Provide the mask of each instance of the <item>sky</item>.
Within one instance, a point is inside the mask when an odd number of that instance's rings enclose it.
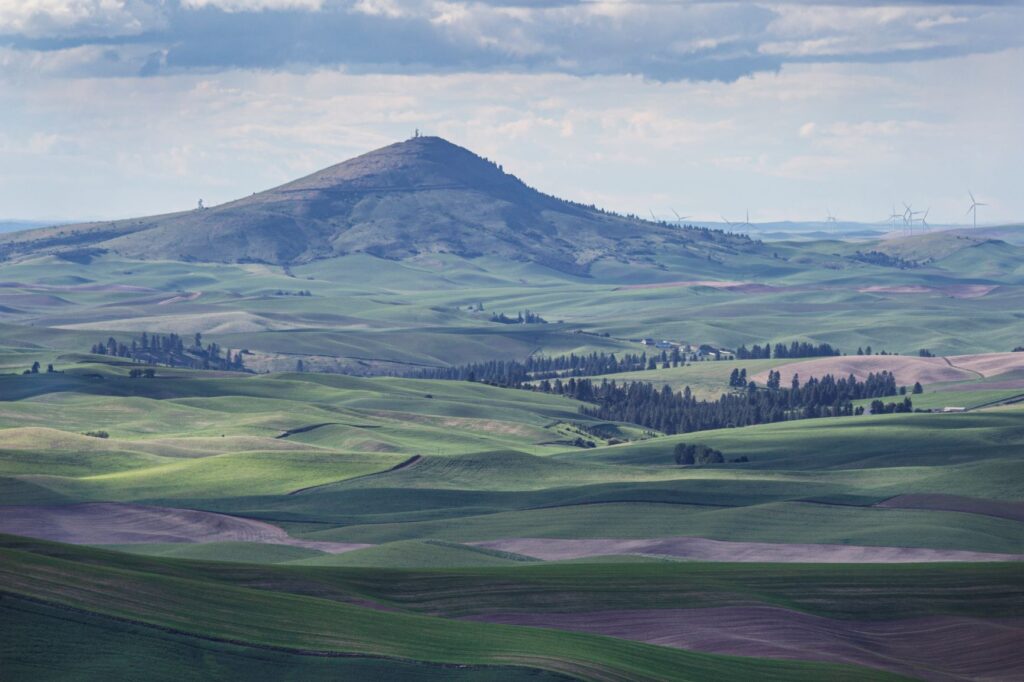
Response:
[[[59,220],[132,217],[216,204],[277,185],[421,131],[441,136],[491,159],[539,190],[613,210],[669,218],[676,212],[701,220],[805,220],[883,221],[905,202],[928,213],[931,224],[968,222],[969,189],[987,206],[977,209],[980,224],[1024,221],[1024,3],[987,1],[961,3],[787,0],[777,2],[497,0],[0,0],[0,218]]]

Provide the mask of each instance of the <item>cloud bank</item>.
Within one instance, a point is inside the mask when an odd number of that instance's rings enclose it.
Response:
[[[935,59],[1004,50],[1024,44],[1024,8],[1019,3],[833,2],[634,2],[630,0],[487,0],[470,2],[455,0],[0,0],[0,45],[78,74],[153,76],[240,68],[296,71],[331,66],[355,73],[456,73],[479,72],[558,73],[586,76],[630,74],[661,81],[686,80],[732,80],[759,72],[779,70],[786,63],[858,62],[887,63]]]

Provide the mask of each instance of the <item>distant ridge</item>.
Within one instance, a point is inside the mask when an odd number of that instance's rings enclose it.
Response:
[[[683,255],[704,260],[715,255],[758,250],[759,245],[744,236],[691,227],[676,227],[609,213],[537,192],[496,164],[439,137],[417,137],[379,149],[266,191],[211,208],[135,219],[88,223],[21,232],[0,237],[0,258],[49,253],[70,255],[109,252],[130,258],[292,264],[352,253],[364,253],[397,260],[427,253],[451,253],[466,257],[491,256],[538,263],[572,274],[585,274],[594,261],[610,258],[625,262],[649,261],[657,254]]]

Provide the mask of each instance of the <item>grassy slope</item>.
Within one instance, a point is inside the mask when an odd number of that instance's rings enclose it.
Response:
[[[121,367],[100,365],[77,374],[2,378],[17,400],[0,402],[0,423],[23,424],[23,415],[39,415],[39,404],[61,405],[65,428],[106,427],[117,437],[102,440],[46,428],[13,428],[0,451],[0,471],[7,504],[99,500],[138,501],[242,514],[284,524],[291,532],[319,539],[383,542],[415,539],[478,540],[510,536],[591,537],[639,537],[693,535],[726,540],[899,545],[1004,552],[1020,552],[1018,526],[1010,521],[963,513],[808,504],[808,500],[869,504],[906,492],[937,492],[1007,500],[1022,499],[1019,451],[1024,449],[1018,406],[959,415],[893,415],[794,422],[649,440],[618,446],[583,450],[538,444],[563,435],[554,424],[576,417],[575,403],[563,398],[465,383],[292,374],[263,376],[216,375],[179,371],[154,380],[126,380]],[[673,444],[691,440],[709,443],[731,456],[750,456],[750,463],[717,467],[677,467],[670,461]],[[273,438],[286,430],[327,423],[321,427],[286,438]],[[414,454],[424,455],[414,465],[389,472]],[[96,370],[107,378],[93,381],[83,376]],[[177,421],[185,409],[191,421]]]
[[[172,577],[60,559],[17,550],[4,550],[0,569],[5,591],[106,615],[215,639],[295,650],[344,652],[399,657],[439,663],[521,665],[563,672],[589,679],[715,679],[757,676],[763,679],[819,679],[826,674],[832,679],[890,679],[887,675],[850,667],[795,662],[765,661],[698,654],[606,638],[524,628],[467,623],[431,617],[382,612],[317,598],[237,587],[202,580]]]
[[[342,602],[377,603],[391,610],[451,616],[509,610],[594,611],[628,608],[691,608],[748,604],[772,605],[833,618],[856,620],[884,620],[942,614],[1002,618],[1018,613],[1024,601],[1024,580],[1016,563],[955,564],[839,565],[676,562],[666,561],[631,563],[597,561],[540,563],[519,561],[502,565],[450,568],[331,567],[300,563],[265,565],[242,564],[132,555],[0,535],[0,549],[90,566],[113,567],[135,574],[149,574],[311,596]]]
[[[4,672],[13,679],[63,679],[71,670],[75,680],[142,679],[173,682],[181,680],[218,680],[291,681],[354,679],[399,679],[412,681],[455,680],[462,682],[494,682],[498,680],[554,680],[568,678],[546,671],[508,666],[498,667],[446,666],[379,658],[311,656],[200,639],[196,637],[171,633],[90,613],[78,612],[37,602],[8,598],[0,604],[0,660],[4,661]]]

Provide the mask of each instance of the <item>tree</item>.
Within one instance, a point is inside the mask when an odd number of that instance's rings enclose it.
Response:
[[[296,363],[296,372],[305,372],[305,367],[303,361],[304,360],[299,359]]]
[[[920,382],[915,382],[912,391],[913,394],[922,394],[923,392],[923,387]]]
[[[676,463],[682,465],[692,465],[695,461],[694,455],[695,449],[693,445],[687,445],[679,442],[674,449],[674,458]]]
[[[54,373],[55,371],[53,364],[52,363],[47,365],[47,373]]]
[[[30,373],[34,374],[38,374],[40,369],[40,363],[36,360],[32,365],[30,371]]]
[[[690,465],[715,464],[725,462],[724,457],[721,452],[703,444],[684,444],[680,443],[675,446],[674,451],[674,457],[677,464],[684,465]]]

